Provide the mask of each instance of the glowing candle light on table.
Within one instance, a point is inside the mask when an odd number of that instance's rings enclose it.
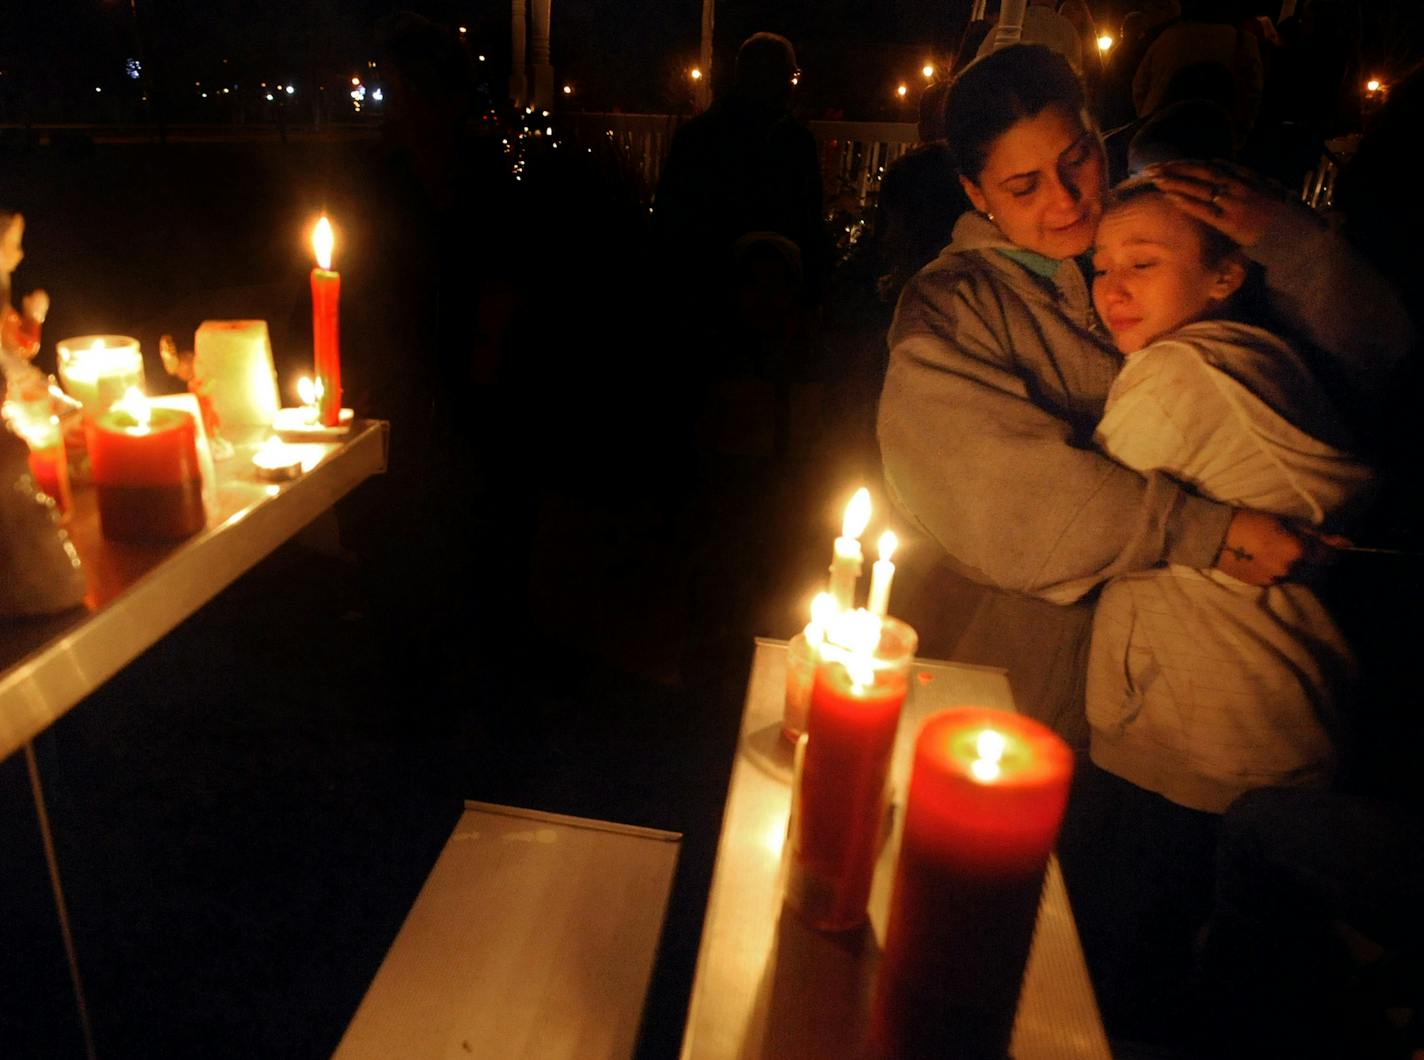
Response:
[[[274,482],[286,481],[298,477],[303,469],[300,452],[274,436],[268,438],[253,455],[252,461],[257,477],[263,481]]]
[[[908,684],[908,670],[916,645],[916,633],[906,624],[859,610],[839,613],[831,624],[815,675],[797,790],[786,900],[811,926],[821,930],[847,930],[863,923],[884,819],[884,795],[895,735]]]
[[[71,510],[72,502],[65,444],[58,416],[54,414],[50,395],[39,373],[34,373],[38,382],[29,387],[17,386],[13,381],[3,405],[4,418],[14,432],[24,440],[29,450],[27,461],[34,487],[54,500],[63,518]]]
[[[848,504],[844,515],[841,536],[835,539],[833,561],[830,567],[829,591],[840,610],[848,610],[853,607],[856,585],[861,572],[863,556],[859,538],[864,532],[871,516],[871,504],[868,490],[863,487],[857,490]]]
[[[142,388],[144,384],[143,362],[138,340],[127,336],[113,335],[88,335],[61,340],[57,345],[58,374],[65,391],[83,405],[85,416],[91,418],[105,411],[131,388]]]
[[[820,647],[826,629],[838,611],[835,601],[828,592],[821,592],[814,597],[810,607],[811,619],[803,630],[788,642],[786,659],[787,673],[782,733],[785,738],[794,743],[805,729],[815,671],[820,658]]]
[[[1002,1056],[1006,1054],[1047,863],[1065,808],[1073,761],[1070,749],[1047,727],[1020,715],[978,707],[960,707],[936,713],[924,723],[917,738],[876,1003],[877,1031],[888,1054],[907,1058],[951,1055]]]
[[[197,425],[193,415],[175,409],[151,407],[142,393],[135,388],[113,407],[85,424],[92,478],[95,486],[102,530],[106,537],[127,540],[170,540],[186,537],[202,529],[206,523],[201,470],[196,443]]]
[[[334,236],[329,219],[324,214],[313,229],[312,242],[317,264],[311,275],[314,365],[316,378],[321,387],[318,404],[318,419],[323,426],[338,426],[342,399],[339,350],[339,316],[340,274],[331,268]]]
[[[887,530],[881,535],[878,545],[880,558],[872,566],[872,576],[867,605],[867,609],[876,614],[883,615],[887,613],[891,586],[895,568],[891,558],[898,544],[898,540],[893,531]]]

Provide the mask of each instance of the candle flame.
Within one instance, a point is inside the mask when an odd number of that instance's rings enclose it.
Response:
[[[334,244],[334,237],[333,230],[328,218],[323,214],[314,227],[312,235],[312,245],[319,268],[330,271]]]
[[[841,536],[857,539],[864,533],[871,516],[871,503],[868,489],[862,486],[854,494],[845,511]]]
[[[970,772],[977,779],[983,782],[989,782],[998,778],[1001,772],[1000,762],[1006,747],[1006,740],[1002,734],[992,729],[987,729],[979,733],[976,742],[976,752],[978,756],[970,766]]]
[[[880,643],[882,624],[880,616],[863,609],[840,611],[831,621],[827,633],[830,644],[825,653],[826,657],[841,662],[849,674],[854,690],[858,691],[875,683],[875,653]]]
[[[986,729],[978,735],[976,742],[976,751],[980,758],[997,763],[1002,759],[1006,746],[1006,740],[1002,734],[992,729]]]
[[[316,403],[318,399],[316,387],[310,378],[303,376],[298,379],[296,387],[299,398],[303,405],[311,405]]]
[[[273,435],[266,439],[253,455],[252,461],[254,465],[268,469],[288,467],[298,462],[298,451],[285,443],[277,436]]]
[[[125,413],[134,419],[138,432],[143,433],[149,430],[151,419],[151,410],[147,398],[139,388],[130,385],[123,397],[112,405],[111,409]]]
[[[840,611],[833,595],[824,591],[816,594],[810,605],[810,621],[804,632],[807,640],[814,645],[820,643],[824,638],[825,632]]]
[[[889,562],[898,546],[898,538],[892,530],[887,530],[880,536],[878,544],[880,561]]]
[[[1114,39],[1111,35],[1103,34],[1097,38],[1097,46],[1100,51],[1105,52],[1111,49],[1114,43]]]

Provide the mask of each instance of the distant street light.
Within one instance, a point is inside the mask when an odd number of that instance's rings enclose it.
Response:
[[[895,91],[900,100],[904,100],[908,94],[908,86],[902,82],[897,87]]]
[[[572,85],[567,83],[563,85],[562,90],[563,94],[570,97],[573,93],[573,89]]]
[[[1112,48],[1115,42],[1113,37],[1107,34],[1103,34],[1097,38],[1097,46],[1100,52],[1107,52]]]
[[[921,73],[926,80],[932,80],[936,71],[934,65],[927,63],[922,68]]]
[[[1383,88],[1383,84],[1378,78],[1371,78],[1365,85],[1367,93],[1372,94],[1379,92]]]
[[[703,75],[701,69],[697,67],[693,67],[690,71],[690,78],[694,81],[700,81]]]

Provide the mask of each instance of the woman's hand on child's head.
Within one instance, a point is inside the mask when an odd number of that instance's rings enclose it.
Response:
[[[1279,192],[1253,172],[1237,165],[1219,160],[1211,162],[1186,161],[1165,163],[1148,167],[1144,174],[1159,188],[1167,193],[1183,212],[1219,230],[1238,244],[1248,247],[1257,243],[1289,207]]]
[[[1266,513],[1244,509],[1235,512],[1215,563],[1215,568],[1245,583],[1262,587],[1297,579],[1310,569],[1326,561],[1329,557],[1328,540]]]

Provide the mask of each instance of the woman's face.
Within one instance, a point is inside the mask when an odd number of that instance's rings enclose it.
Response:
[[[1106,167],[1102,147],[1095,133],[1065,107],[1053,105],[1033,117],[1018,120],[993,143],[978,182],[960,179],[975,208],[991,216],[1004,235],[1018,246],[1058,260],[1082,254],[1092,246],[1106,188]]]

